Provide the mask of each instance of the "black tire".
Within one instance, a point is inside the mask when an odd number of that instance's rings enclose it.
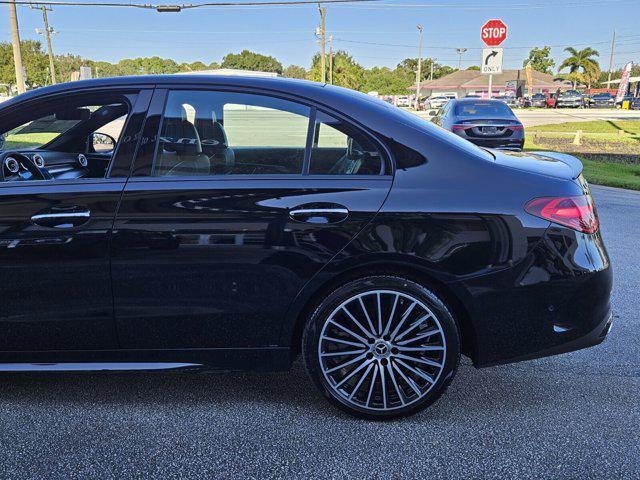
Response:
[[[367,419],[379,420],[390,419],[408,416],[424,409],[435,402],[445,391],[456,374],[460,357],[459,328],[452,314],[445,304],[435,293],[413,281],[396,276],[376,275],[353,280],[341,286],[329,294],[317,307],[307,322],[303,335],[303,354],[306,370],[320,391],[333,405],[354,416]],[[338,374],[343,373],[346,378],[360,365],[361,371],[365,370],[364,362],[368,362],[364,375],[356,372],[348,382],[358,384],[357,378],[361,375],[366,378],[358,382],[369,391],[367,402],[380,383],[380,395],[375,396],[373,404],[368,403],[364,406],[349,400],[347,393],[337,391],[340,382],[335,382],[327,372],[333,369],[322,365],[320,354],[329,356],[323,350],[329,335],[324,336],[321,344],[321,333],[328,328],[335,328],[335,322],[327,323],[332,315],[338,315],[344,302],[356,302],[351,298],[364,294],[364,300],[380,291],[382,296],[389,295],[388,304],[394,298],[402,297],[399,303],[408,302],[404,305],[417,301],[416,311],[425,306],[430,311],[439,327],[437,335],[445,349],[440,353],[437,377],[433,374],[433,383],[427,382],[424,387],[416,389],[410,386],[416,378],[419,383],[421,377],[410,378],[406,381],[400,380],[401,370],[411,377],[405,366],[400,369],[398,362],[404,359],[405,365],[409,363],[405,357],[396,358],[403,353],[397,350],[404,348],[393,342],[407,342],[400,339],[404,331],[399,331],[392,340],[389,335],[382,336],[376,325],[372,325],[376,337],[375,344],[363,345],[367,356],[372,355],[372,359],[359,361],[353,368],[338,369]],[[423,322],[408,323],[416,332],[404,338],[412,338],[416,334],[416,343],[409,344],[425,348],[426,340],[419,339],[421,328],[427,329],[426,325],[413,326]],[[400,306],[394,309],[387,308],[389,326],[401,323],[397,318],[406,315],[406,310],[400,313]],[[396,357],[389,350],[387,358],[378,358],[379,351],[372,352],[379,343],[387,343],[390,349],[395,351]],[[384,394],[383,373],[389,371],[386,378],[394,377],[395,391]],[[375,408],[375,398],[384,397],[384,408]],[[391,405],[393,397],[401,405],[387,408],[387,397]],[[424,374],[425,367],[420,364],[410,363]],[[407,402],[406,392],[412,395],[415,390],[414,400]],[[353,309],[353,303],[347,303],[348,309]],[[358,391],[356,398],[367,392]],[[382,378],[375,379],[379,370]],[[350,391],[359,390],[355,384]],[[365,308],[363,303],[361,313],[364,314]],[[377,311],[382,311],[384,307],[379,307]],[[409,355],[421,355],[413,352]],[[367,338],[369,344],[373,341]],[[369,370],[372,374],[367,377]],[[433,337],[428,337],[430,342]]]

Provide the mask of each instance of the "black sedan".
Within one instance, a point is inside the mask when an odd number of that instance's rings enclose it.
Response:
[[[615,108],[615,97],[609,92],[602,92],[590,96],[587,102],[587,106],[591,108]]]
[[[480,368],[570,351],[601,343],[610,328],[611,267],[600,233],[596,210],[578,160],[562,153],[513,154],[484,150],[409,113],[362,94],[311,82],[261,78],[189,76],[161,76],[93,80],[42,88],[3,103],[1,110],[0,240],[2,300],[0,304],[0,371],[49,370],[286,370],[300,353],[311,376],[324,396],[348,413],[369,418],[388,418],[411,414],[433,403],[453,380],[462,353]]]
[[[430,120],[445,129],[451,131],[461,137],[483,147],[513,150],[521,150],[524,144],[524,128],[511,109],[503,100],[484,100],[463,98],[459,100],[452,100],[444,107]]]

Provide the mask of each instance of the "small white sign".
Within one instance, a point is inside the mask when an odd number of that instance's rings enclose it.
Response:
[[[481,71],[482,74],[498,74],[502,73],[503,55],[503,48],[484,48],[482,52]]]

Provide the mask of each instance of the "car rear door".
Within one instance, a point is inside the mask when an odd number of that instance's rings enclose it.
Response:
[[[101,178],[78,178],[0,182],[0,283],[2,287],[2,300],[0,304],[0,352],[11,351],[10,358],[15,361],[15,351],[110,350],[118,348],[114,322],[110,272],[108,255],[112,224],[127,177],[152,90],[129,89],[120,91],[110,90],[105,95],[127,98],[130,103],[130,109],[106,175]],[[0,124],[9,125],[7,117],[19,117],[30,111],[46,110],[49,101],[64,104],[84,99],[89,106],[99,91],[86,93],[72,92],[34,101],[0,116]],[[50,151],[45,148],[38,150],[45,159],[64,160],[65,156],[73,162],[79,152]]]
[[[135,349],[257,347],[277,345],[284,313],[305,283],[328,262],[368,223],[380,208],[393,182],[385,149],[367,134],[340,118],[321,113],[315,106],[255,91],[157,90],[151,106],[132,178],[127,183],[115,223],[112,251],[112,265],[116,319],[122,347]]]

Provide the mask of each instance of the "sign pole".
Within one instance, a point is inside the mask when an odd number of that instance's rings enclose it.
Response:
[[[492,97],[492,74],[489,75],[488,88],[488,98],[491,99]]]

